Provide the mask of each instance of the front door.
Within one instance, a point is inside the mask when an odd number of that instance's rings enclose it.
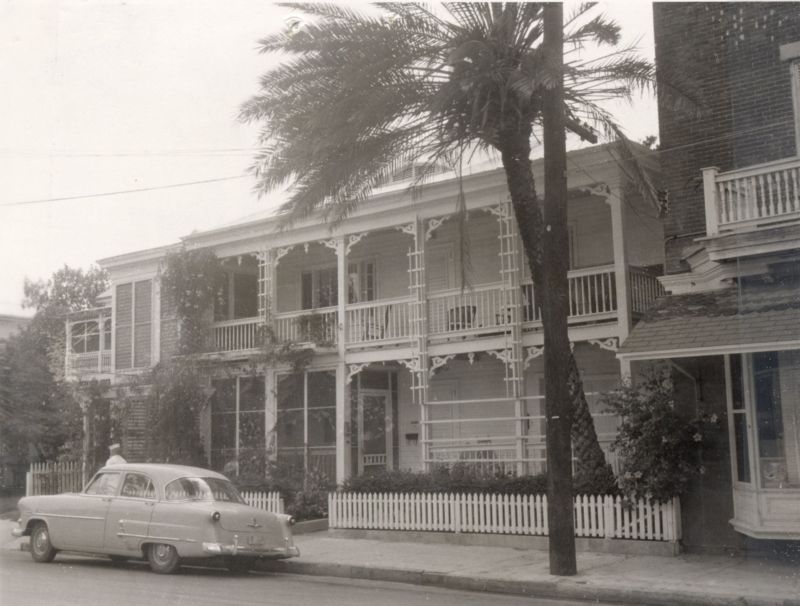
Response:
[[[108,509],[104,545],[105,550],[118,553],[139,552],[141,543],[149,537],[149,526],[156,499],[155,488],[150,478],[145,474],[137,472],[127,472],[118,496],[112,498]]]
[[[358,445],[358,471],[359,475],[375,470],[392,468],[392,413],[391,392],[387,390],[363,389],[359,392],[358,403],[358,424],[359,428]]]

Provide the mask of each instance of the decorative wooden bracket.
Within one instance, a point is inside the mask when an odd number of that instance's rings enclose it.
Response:
[[[345,249],[345,254],[349,255],[351,251],[351,248],[367,235],[368,231],[356,234],[349,234],[348,239]]]
[[[446,216],[430,219],[427,223],[427,227],[425,239],[430,240],[435,230],[439,228],[446,220],[450,218],[450,215],[444,215]]]
[[[526,355],[523,363],[526,370],[529,366],[531,361],[537,358],[542,356],[544,352],[544,346],[533,346],[525,348]]]
[[[451,360],[455,357],[455,353],[450,355],[442,356],[435,356],[431,358],[431,367],[429,370],[429,376],[433,376],[436,370],[444,366]]]
[[[365,368],[370,365],[370,362],[359,364],[348,364],[348,374],[346,379],[346,383],[349,384],[351,383],[353,378]]]
[[[612,337],[602,340],[590,340],[589,343],[597,346],[602,349],[614,352],[618,351],[619,346],[619,342],[617,337]]]

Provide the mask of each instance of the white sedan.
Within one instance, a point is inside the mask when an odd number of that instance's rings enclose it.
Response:
[[[26,497],[19,501],[20,518],[13,536],[30,536],[30,552],[36,562],[51,562],[59,550],[107,555],[114,561],[146,557],[153,571],[168,574],[177,570],[183,559],[224,558],[225,565],[232,571],[248,571],[259,558],[281,559],[299,556],[299,551],[293,542],[290,516],[268,512],[248,506],[230,481],[223,475],[201,468],[159,464],[125,464],[105,467],[96,474],[81,493]]]

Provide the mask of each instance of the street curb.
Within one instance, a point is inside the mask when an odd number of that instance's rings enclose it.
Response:
[[[520,581],[462,576],[422,570],[373,567],[369,566],[295,561],[266,561],[260,565],[259,569],[272,572],[369,580],[441,587],[451,589],[564,600],[603,601],[612,603],[657,606],[673,606],[677,604],[688,606],[800,606],[800,599],[782,598],[771,598],[763,596],[743,596],[727,594],[711,594],[672,588],[665,588],[661,590],[588,585],[584,582],[561,578],[537,581]]]

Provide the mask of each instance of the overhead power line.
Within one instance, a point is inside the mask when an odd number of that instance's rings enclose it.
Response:
[[[157,186],[88,194],[51,198],[47,198],[1,203],[0,207],[29,205],[53,202],[76,200],[120,195],[143,192],[171,189],[204,184],[235,180],[247,177],[247,175],[234,176],[179,183]]]

